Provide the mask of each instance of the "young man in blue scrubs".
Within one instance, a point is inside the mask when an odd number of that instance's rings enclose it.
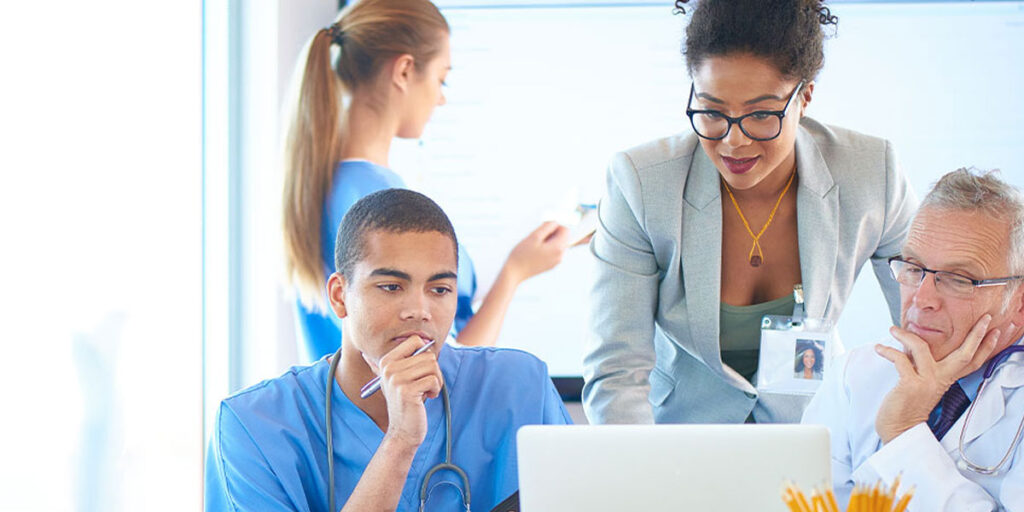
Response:
[[[549,378],[546,365],[528,353],[509,349],[452,347],[444,343],[456,311],[457,243],[453,228],[443,211],[431,200],[411,190],[388,189],[364,197],[346,214],[338,233],[335,255],[337,272],[327,281],[331,308],[343,321],[345,335],[340,353],[239,392],[221,403],[206,462],[206,511],[327,511],[331,484],[336,498],[335,510],[464,510],[464,498],[473,510],[487,511],[518,489],[515,434],[522,424],[566,424],[571,421]],[[331,386],[333,481],[329,483],[326,418],[327,383]],[[465,471],[471,491],[455,469],[442,469],[428,476],[432,468],[446,461],[446,439],[450,436],[450,463]],[[361,387],[380,375],[380,391],[362,400]],[[413,354],[432,340],[436,343],[423,353]],[[330,374],[332,359],[340,356],[334,375]],[[450,415],[445,415],[445,391],[450,404]]]

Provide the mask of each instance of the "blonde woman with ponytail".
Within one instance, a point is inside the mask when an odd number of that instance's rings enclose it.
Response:
[[[309,43],[296,105],[286,137],[283,223],[287,270],[299,294],[299,321],[306,353],[312,361],[335,351],[341,344],[341,321],[327,309],[324,292],[328,276],[333,272],[335,233],[349,207],[361,197],[385,188],[405,188],[402,179],[387,167],[392,138],[419,138],[434,108],[445,103],[442,87],[450,66],[449,27],[441,12],[428,0],[362,0],[345,9],[334,24],[317,32]],[[513,248],[492,287],[474,315],[471,305],[476,286],[472,263],[461,246],[459,255],[458,310],[452,331],[463,345],[494,345],[513,294],[521,282],[558,264],[569,240],[566,228],[550,222],[543,224]]]

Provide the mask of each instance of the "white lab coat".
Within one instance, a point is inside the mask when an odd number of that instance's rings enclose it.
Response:
[[[831,435],[832,479],[837,499],[848,500],[854,482],[872,484],[880,479],[888,484],[901,474],[901,489],[916,488],[908,510],[912,512],[972,512],[991,511],[1024,512],[1024,442],[1017,445],[1011,458],[996,475],[986,476],[958,467],[957,462],[961,460],[958,445],[966,414],[962,415],[940,442],[925,423],[919,424],[883,446],[875,428],[876,415],[885,396],[898,382],[898,374],[893,364],[876,354],[872,346],[860,347],[837,359],[804,414],[802,423],[827,425]],[[1008,450],[1024,414],[1024,353],[1015,353],[999,367],[981,396],[977,398],[965,441],[965,452],[974,463],[985,466],[994,466]]]

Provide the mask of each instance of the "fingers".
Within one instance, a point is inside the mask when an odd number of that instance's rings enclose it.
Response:
[[[560,248],[568,246],[570,230],[566,227],[559,224],[555,230],[554,230],[544,239],[545,243],[553,244]]]
[[[570,230],[566,227],[554,221],[546,221],[530,234],[530,238],[532,238],[541,244],[545,245],[550,244],[560,248],[568,245]]]
[[[437,355],[432,349],[416,355],[412,354],[426,343],[422,339],[414,335],[400,344],[380,359],[378,375],[386,382],[387,387],[397,390],[403,396],[407,395],[419,397],[426,395],[428,398],[437,397],[444,378],[437,361]]]
[[[875,351],[882,357],[892,362],[901,378],[911,377],[916,375],[915,367],[905,353],[892,347],[876,344]]]
[[[987,333],[968,364],[966,369],[968,374],[973,372],[985,364],[995,351],[998,344],[1001,333],[1001,329],[994,329]]]
[[[540,241],[545,241],[557,230],[563,226],[554,221],[545,221],[529,235],[530,237]]]
[[[960,346],[943,359],[940,363],[947,369],[951,371],[958,371],[970,365],[979,351],[985,339],[989,340],[991,346],[989,352],[996,345],[992,341],[992,333],[987,330],[991,322],[991,315],[985,314],[978,320],[967,334]],[[984,354],[985,358],[983,361],[987,358],[988,354]],[[994,339],[998,340],[998,333]]]
[[[592,231],[584,237],[573,243],[571,247],[575,247],[585,245],[591,241],[594,236],[596,231]]]
[[[428,342],[416,335],[412,335],[383,356],[382,356],[377,364],[378,367],[383,367],[394,362],[411,357],[413,353]]]
[[[929,376],[935,373],[935,362],[931,354],[930,348],[924,340],[915,334],[899,327],[890,327],[890,332],[907,350],[918,373]]]

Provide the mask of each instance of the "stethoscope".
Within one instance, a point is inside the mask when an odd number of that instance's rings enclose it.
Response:
[[[470,504],[471,500],[469,479],[464,471],[456,465],[451,463],[452,436],[450,420],[451,416],[450,401],[446,386],[443,385],[441,394],[444,408],[444,421],[446,429],[445,448],[445,457],[443,462],[434,466],[427,471],[422,482],[419,497],[419,511],[423,512],[427,498],[434,488],[443,485],[450,485],[456,488],[462,498],[466,512],[470,512]],[[326,400],[325,411],[328,472],[327,486],[329,490],[329,512],[336,512],[335,505],[333,446],[331,403],[334,377],[341,354],[341,347],[333,356],[326,383]],[[457,474],[462,482],[462,489],[454,483],[446,481],[441,481],[428,491],[428,486],[431,478],[437,471],[449,470]]]
[[[1024,352],[1024,345],[1015,345],[1004,349],[987,363],[975,400],[971,402],[966,412],[963,427],[960,432],[958,449],[961,460],[960,467],[984,475],[995,475],[999,470],[1010,458],[1024,431],[1024,418],[1023,416],[1013,440],[1001,460],[994,466],[985,466],[972,462],[966,455],[964,447],[967,426],[973,412],[974,407],[985,388],[988,380],[994,373],[998,364],[1016,352]]]

